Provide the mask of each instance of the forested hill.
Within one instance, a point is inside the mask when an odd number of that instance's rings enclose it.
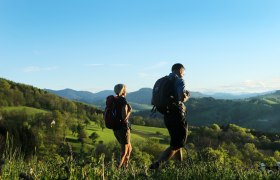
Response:
[[[92,121],[96,122],[98,124],[102,124],[102,111],[90,105],[65,99],[37,88],[23,84],[17,83],[1,78],[0,79],[0,154],[4,151],[7,137],[12,137],[13,143],[22,151],[24,155],[32,155],[37,148],[37,153],[41,153],[44,154],[48,152],[53,152],[59,149],[59,144],[65,141],[67,133],[70,129],[74,132],[80,131],[81,138],[85,134],[83,129],[84,125]]]
[[[206,126],[215,123],[220,124],[218,125],[236,124],[240,126],[260,131],[271,132],[280,132],[280,91],[275,91],[277,92],[257,97],[241,100],[219,100],[212,98],[191,98],[187,101],[186,105],[188,110],[188,120],[191,125],[200,126]],[[138,115],[146,117],[146,118],[150,116],[150,111],[143,111],[136,113]]]
[[[189,108],[189,118],[192,123],[196,125],[209,125],[215,122],[223,125],[232,123],[240,126],[263,131],[272,132],[280,132],[280,96],[279,91],[271,94],[258,97],[251,98],[243,100],[234,101],[226,100],[217,100],[210,98],[196,99],[192,99],[186,104]]]
[[[0,79],[0,106],[26,106],[35,108],[39,109],[50,110],[50,111],[55,110],[63,111],[71,113],[81,112],[84,111],[89,114],[94,113],[101,113],[101,111],[94,107],[80,102],[75,102],[58,96],[50,93],[44,90],[27,85],[14,82],[1,78]]]

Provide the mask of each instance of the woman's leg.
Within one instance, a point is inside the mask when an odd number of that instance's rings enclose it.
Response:
[[[129,159],[132,151],[132,147],[130,143],[128,144],[126,144],[128,151],[126,155],[126,158],[124,163],[125,167],[128,167]]]
[[[128,146],[125,144],[121,144],[121,157],[118,167],[119,168],[123,165],[126,159],[126,158],[128,151]]]

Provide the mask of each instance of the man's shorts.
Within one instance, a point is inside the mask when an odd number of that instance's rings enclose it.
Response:
[[[181,115],[180,113],[172,113],[164,115],[164,121],[167,128],[169,132],[171,138],[170,145],[172,148],[176,149],[180,148],[185,147],[187,139],[188,125],[186,119],[186,117]]]
[[[116,138],[121,145],[129,144],[130,142],[130,129],[128,128],[129,129],[125,128],[120,128],[122,129],[114,130],[114,134]]]

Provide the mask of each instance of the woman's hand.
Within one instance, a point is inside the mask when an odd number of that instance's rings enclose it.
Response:
[[[130,104],[127,104],[128,108],[128,112],[132,112],[132,108]]]

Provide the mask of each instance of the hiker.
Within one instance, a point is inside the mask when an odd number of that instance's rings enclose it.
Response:
[[[189,98],[189,92],[185,88],[185,83],[183,79],[184,73],[185,73],[185,69],[183,65],[179,63],[177,63],[172,66],[171,73],[167,77],[171,79],[173,83],[171,84],[170,88],[172,88],[171,92],[172,96],[172,103],[169,104],[166,112],[163,112],[165,125],[167,128],[171,138],[170,145],[165,151],[161,153],[157,161],[150,165],[150,169],[157,169],[161,163],[167,161],[173,157],[180,161],[184,160],[183,159],[182,150],[185,146],[187,138],[188,125],[186,119],[186,108],[184,104]]]
[[[121,146],[121,158],[117,168],[119,168],[123,166],[127,168],[132,148],[130,141],[130,127],[129,122],[128,120],[132,110],[131,106],[128,104],[125,98],[126,94],[127,94],[126,90],[126,86],[123,84],[116,84],[114,88],[114,92],[115,92],[117,96],[116,107],[117,113],[117,117],[120,121],[120,123],[116,125],[113,130],[116,138],[120,144]]]

